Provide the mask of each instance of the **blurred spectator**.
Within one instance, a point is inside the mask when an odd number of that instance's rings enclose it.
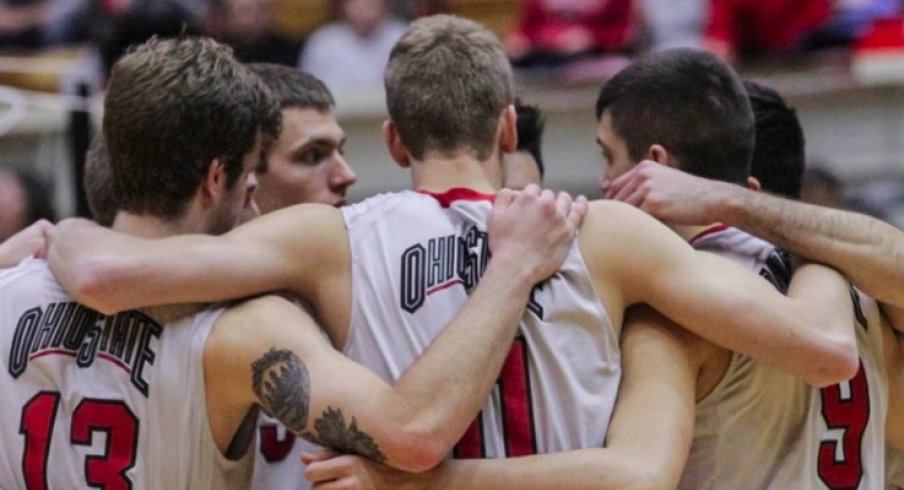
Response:
[[[0,169],[0,243],[20,230],[41,219],[55,221],[55,214],[53,210],[49,188],[46,182],[30,171],[14,168]]]
[[[707,47],[717,53],[731,59],[738,55],[745,56],[792,53],[800,51],[805,42],[806,36],[825,25],[830,18],[832,11],[832,0],[709,0],[709,17],[705,30]]]
[[[801,201],[807,203],[830,207],[841,209],[845,209],[844,191],[842,183],[836,175],[821,165],[810,165],[804,172],[801,190]]]
[[[703,29],[708,9],[707,0],[642,0],[643,16],[650,36],[651,50],[658,51],[682,47],[703,49]]]
[[[587,54],[628,51],[636,33],[636,23],[633,0],[523,0],[520,17],[515,29],[505,40],[507,51],[515,64],[524,66],[537,65],[551,65],[572,60]]]
[[[882,178],[868,181],[856,186],[847,194],[849,205],[852,210],[872,215],[904,230],[904,182]]]
[[[320,79],[335,93],[352,90],[380,90],[383,86],[383,73],[393,46],[406,30],[406,24],[390,15],[387,0],[336,0],[338,9],[339,20],[314,32],[308,40],[299,62],[301,69]]]
[[[272,14],[276,9],[276,0],[222,0],[210,9],[207,18],[207,30],[209,35],[233,47],[236,58],[244,62],[267,62],[293,66],[297,60],[300,43],[282,37],[276,33],[272,20]]]
[[[515,106],[517,113],[517,130],[518,142],[516,152],[504,155],[504,169],[505,177],[504,187],[519,190],[531,183],[541,185],[544,173],[544,167],[541,150],[542,146],[542,137],[545,127],[545,120],[539,108],[533,105],[523,104],[520,99],[516,99]]]
[[[201,34],[200,20],[177,0],[160,0],[153,2],[137,2],[127,5],[114,5],[109,2],[92,2],[93,6],[85,10],[82,14],[87,18],[95,18],[95,21],[84,23],[92,29],[90,35],[97,45],[105,78],[113,64],[123,55],[130,46],[143,43],[153,36],[172,37],[182,34],[196,35]]]
[[[33,49],[39,48],[44,44],[43,40],[42,29],[47,20],[52,4],[52,0],[0,0],[0,49],[14,48]]]

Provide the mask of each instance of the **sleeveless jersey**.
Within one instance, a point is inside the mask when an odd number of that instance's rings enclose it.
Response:
[[[876,302],[854,291],[856,315],[855,328],[860,357],[860,369],[855,377],[846,382],[821,389],[814,389],[801,380],[734,352],[724,377],[708,395],[698,403],[693,444],[679,489],[854,489],[869,490],[883,488],[885,451],[884,423],[887,406],[886,380],[883,363],[881,326]],[[695,248],[723,255],[744,265],[770,279],[781,289],[787,287],[786,267],[772,245],[733,228],[719,227],[693,242]]]
[[[180,489],[238,489],[250,486],[251,452],[239,461],[227,461],[216,448],[208,423],[202,357],[208,334],[222,309],[206,311],[164,326],[136,310],[108,317],[75,303],[60,287],[44,261],[29,260],[0,274],[0,360],[4,368],[0,376],[0,489],[128,488],[169,490]]]
[[[453,318],[477,284],[489,260],[486,225],[493,197],[465,189],[454,189],[439,195],[409,191],[381,195],[343,209],[351,247],[352,275],[352,311],[345,353],[389,381],[397,379]],[[496,386],[480,414],[455,449],[456,458],[504,457],[603,446],[621,375],[618,340],[595,290],[575,240],[564,264],[554,276],[534,288],[514,343],[491,347],[510,351]],[[456,396],[452,392],[436,396]]]

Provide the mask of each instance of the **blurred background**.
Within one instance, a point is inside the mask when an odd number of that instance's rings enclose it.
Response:
[[[383,146],[380,129],[385,113],[381,77],[388,51],[412,18],[440,12],[454,13],[482,22],[502,39],[515,67],[520,99],[539,106],[547,118],[543,146],[546,185],[594,196],[603,161],[594,142],[596,122],[593,109],[601,84],[637,56],[679,46],[712,50],[733,64],[743,77],[774,87],[796,108],[805,132],[809,162],[804,199],[869,212],[904,227],[904,0],[130,0],[0,0],[0,240],[32,219],[88,215],[80,183],[85,153],[100,124],[105,76],[111,64],[131,45],[154,35],[205,34],[232,45],[238,57],[246,62],[265,61],[298,67],[322,79],[335,94],[340,123],[348,134],[346,159],[358,174],[358,182],[348,192],[352,201],[409,185],[407,172],[393,166]]]

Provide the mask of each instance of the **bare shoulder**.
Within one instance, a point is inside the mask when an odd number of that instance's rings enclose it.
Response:
[[[263,335],[268,333],[272,330],[278,330],[289,325],[313,324],[313,319],[306,311],[284,297],[276,294],[265,294],[234,303],[222,314],[215,325],[216,330],[224,328],[242,337],[252,334]]]

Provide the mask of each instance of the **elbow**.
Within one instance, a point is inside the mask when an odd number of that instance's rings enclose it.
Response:
[[[411,473],[421,473],[429,470],[440,464],[448,454],[448,447],[437,438],[418,435],[408,435],[399,438],[392,453],[386,455],[388,464],[400,470]]]
[[[674,490],[679,483],[676,477],[670,476],[667,470],[649,462],[633,464],[630,478],[631,484],[628,486],[633,490]]]
[[[859,353],[854,334],[850,331],[850,335],[832,336],[826,339],[821,347],[822,361],[815,364],[817,368],[810,379],[805,380],[817,389],[846,381],[856,376],[860,366]]]
[[[78,302],[107,315],[111,315],[123,310],[122,306],[116,303],[114,289],[111,285],[116,272],[114,266],[108,261],[101,259],[91,259],[70,264],[73,266],[69,284],[64,281],[64,285]]]

